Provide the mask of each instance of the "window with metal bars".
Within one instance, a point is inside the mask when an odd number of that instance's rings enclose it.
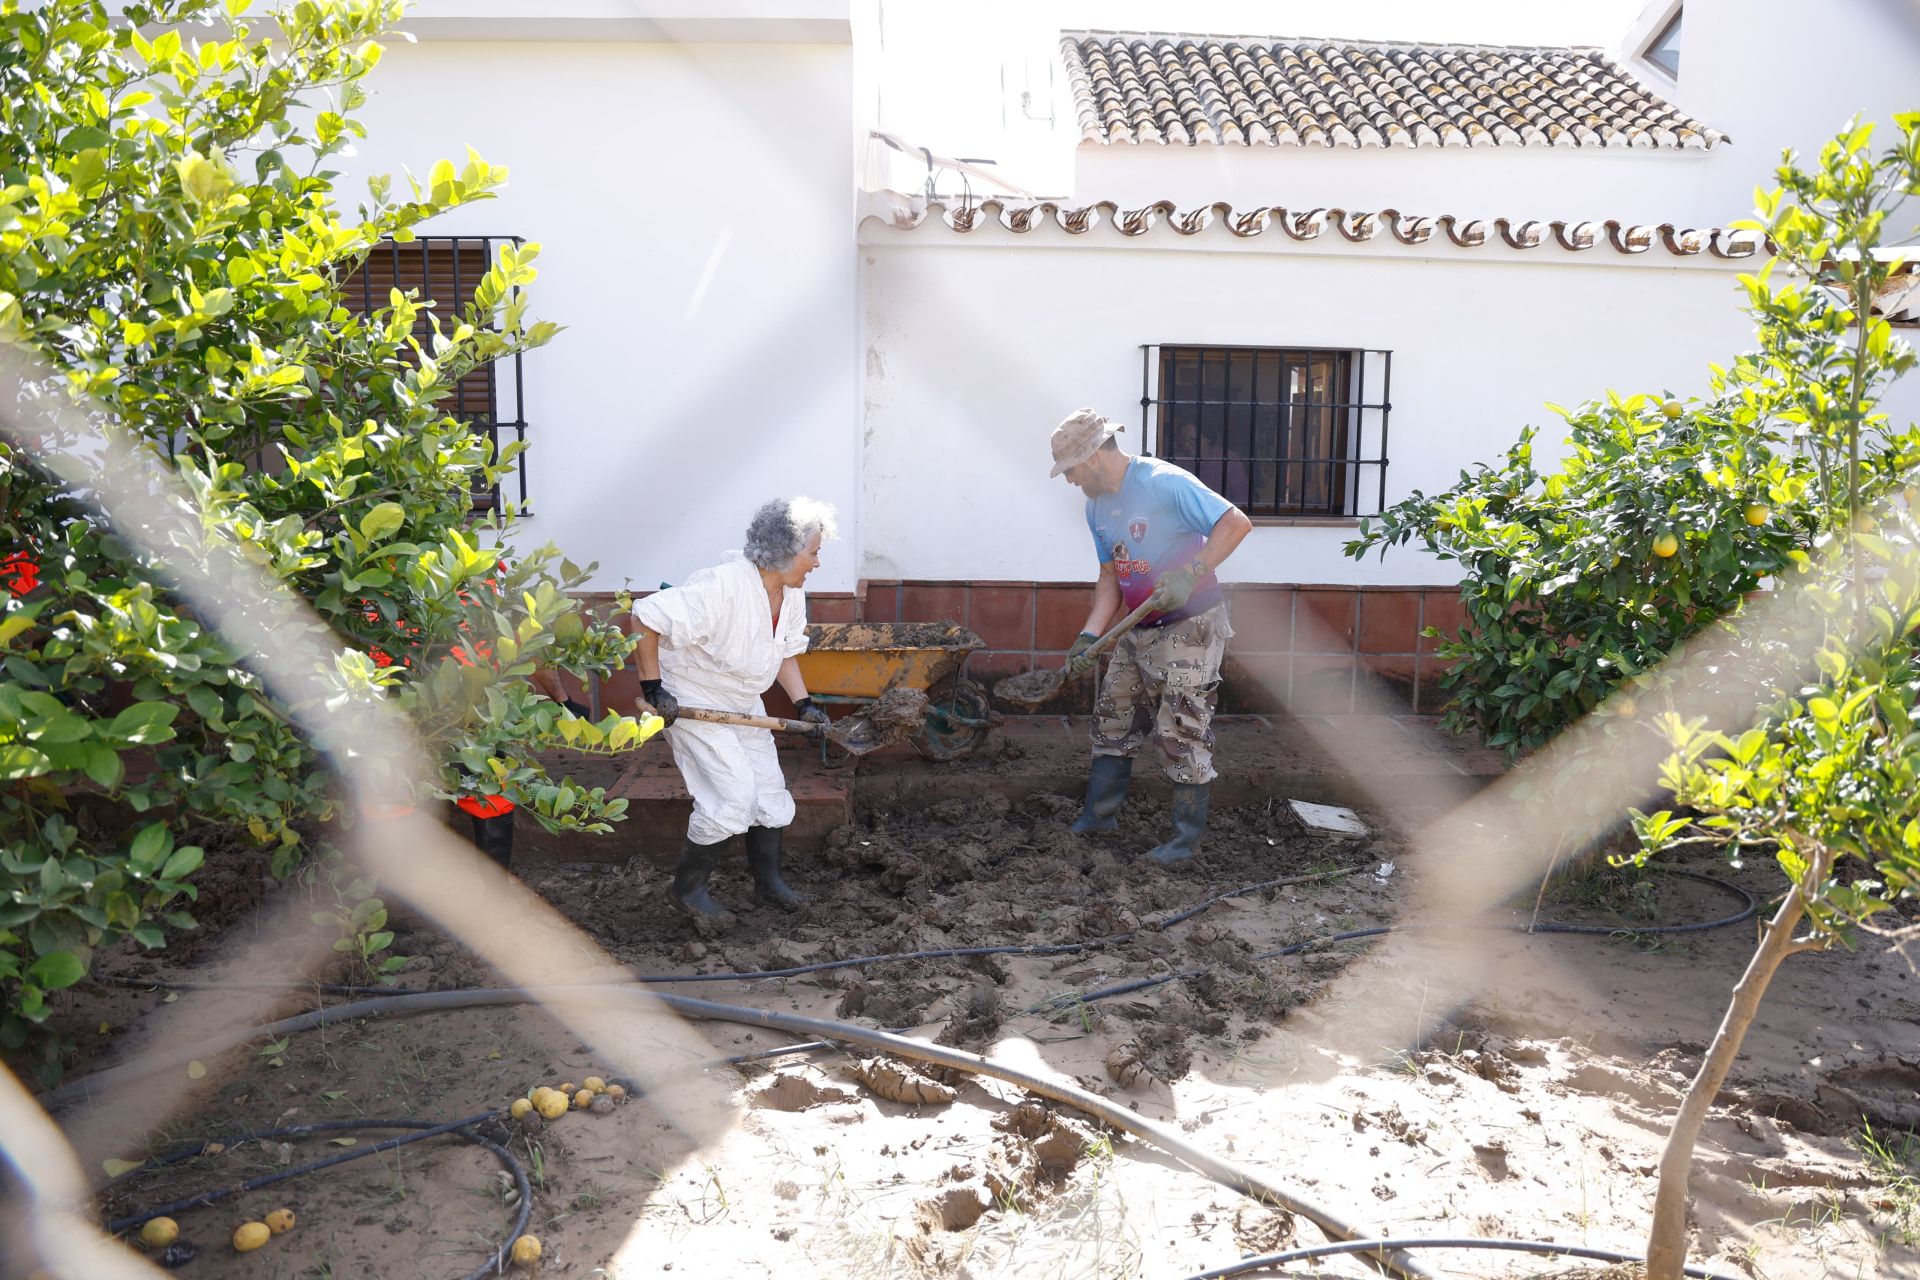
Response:
[[[443,332],[451,332],[484,273],[492,267],[498,244],[522,244],[518,236],[421,236],[406,243],[383,239],[344,288],[345,303],[365,315],[389,304],[391,290],[415,291],[439,318]],[[442,403],[447,413],[486,437],[496,457],[504,442],[524,440],[527,430],[521,356],[517,353],[474,369],[460,380]],[[498,509],[503,501],[502,488],[476,476],[472,504],[476,512]],[[517,456],[510,482],[518,492],[511,498],[523,511],[527,503],[526,452]],[[415,321],[413,335],[425,345],[433,332],[425,307]]]
[[[1143,347],[1142,399],[1143,431],[1153,454],[1187,470],[1253,517],[1350,517],[1384,509],[1391,352],[1379,350],[1226,346],[1150,345]]]

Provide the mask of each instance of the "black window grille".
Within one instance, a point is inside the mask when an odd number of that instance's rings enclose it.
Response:
[[[519,236],[421,236],[404,243],[387,238],[378,245],[343,290],[346,303],[365,314],[389,305],[391,290],[416,291],[424,304],[412,332],[424,347],[433,334],[429,314],[438,316],[442,332],[451,332],[483,275],[493,264],[498,244],[522,244]],[[443,404],[447,412],[485,437],[495,458],[504,442],[524,441],[527,429],[521,356],[517,353],[473,369],[455,385]],[[502,487],[476,475],[472,503],[475,511],[497,510],[503,502]],[[518,454],[509,483],[516,488],[512,499],[523,511],[527,503],[526,453]]]
[[[1384,509],[1391,352],[1380,350],[1227,346],[1144,345],[1141,398],[1144,432],[1154,455],[1188,470],[1253,517],[1351,517]]]

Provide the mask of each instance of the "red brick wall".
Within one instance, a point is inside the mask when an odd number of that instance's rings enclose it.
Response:
[[[1428,626],[1452,634],[1465,620],[1456,589],[1238,584],[1227,587],[1234,634],[1222,672],[1221,711],[1236,713],[1344,714],[1375,709],[1367,690],[1395,711],[1435,714],[1444,696],[1436,680],[1443,666],[1433,654],[1438,643],[1419,634]],[[811,622],[956,622],[973,631],[984,643],[967,661],[970,678],[988,686],[1006,676],[1061,663],[1090,607],[1091,584],[1026,582],[868,581],[858,594],[811,594],[807,603]],[[776,688],[766,699],[771,714],[790,714],[786,700]],[[632,698],[630,674],[608,690],[609,696]],[[1089,694],[1061,709],[1086,711]],[[609,598],[591,599],[603,607]]]

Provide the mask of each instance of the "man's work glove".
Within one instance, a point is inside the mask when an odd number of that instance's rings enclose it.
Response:
[[[641,692],[643,701],[670,727],[678,717],[679,705],[676,698],[664,688],[662,679],[641,680]]]
[[[1166,613],[1178,610],[1186,604],[1199,580],[1206,572],[1195,563],[1178,567],[1159,578],[1147,600],[1153,612]]]
[[[1091,667],[1098,658],[1086,656],[1088,650],[1100,639],[1097,634],[1090,632],[1080,632],[1067,652],[1065,667],[1069,675],[1078,675]]]
[[[802,721],[824,732],[831,722],[828,713],[820,707],[809,696],[802,698],[795,703],[795,711]]]

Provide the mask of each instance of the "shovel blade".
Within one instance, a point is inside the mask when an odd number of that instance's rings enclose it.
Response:
[[[1042,705],[1057,695],[1065,683],[1068,675],[1065,668],[1036,670],[1005,678],[994,685],[993,696],[996,701],[1032,708]]]
[[[856,715],[835,722],[826,734],[828,740],[853,755],[863,755],[871,752],[886,744],[887,735],[864,717]]]

